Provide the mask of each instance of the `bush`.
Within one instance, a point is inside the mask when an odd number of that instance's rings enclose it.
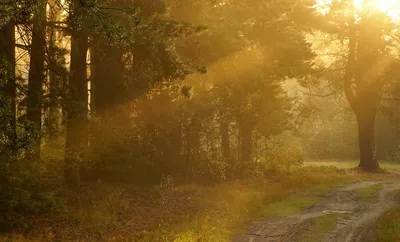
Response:
[[[293,145],[282,145],[270,153],[266,158],[266,167],[267,171],[274,171],[274,173],[287,173],[303,165],[304,157],[302,151],[297,147]]]
[[[15,122],[10,110],[4,108],[0,109],[0,222],[1,220],[0,229],[3,230],[19,225],[15,221],[16,215],[36,213],[46,211],[57,211],[66,209],[65,202],[56,196],[55,192],[50,193],[45,191],[54,190],[61,184],[59,177],[61,167],[60,162],[43,158],[41,162],[29,158],[31,153],[32,138],[37,134],[34,126],[27,122]],[[4,101],[0,96],[0,102]],[[47,154],[52,152],[41,152]],[[58,169],[51,169],[58,166]]]
[[[204,183],[216,183],[222,181],[226,179],[227,171],[227,165],[225,161],[221,160],[216,160],[211,159],[207,160],[201,160],[197,165],[196,163],[192,169],[193,177],[194,180]]]
[[[280,145],[270,152],[262,159],[254,159],[250,161],[238,161],[234,168],[234,176],[237,178],[262,180],[266,178],[270,178],[276,176],[290,173],[298,169],[303,165],[304,159],[302,152],[299,148],[293,145]]]

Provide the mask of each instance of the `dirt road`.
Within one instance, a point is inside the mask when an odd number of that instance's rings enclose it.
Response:
[[[326,194],[315,204],[311,207],[300,213],[287,216],[275,217],[271,217],[257,223],[246,233],[236,236],[233,241],[238,242],[279,241],[295,242],[298,241],[310,241],[304,238],[303,234],[310,229],[315,219],[324,216],[335,214],[339,215],[333,229],[325,233],[318,238],[311,241],[344,242],[362,241],[363,242],[373,239],[376,220],[383,214],[390,209],[399,205],[399,200],[396,196],[400,190],[400,181],[366,181],[355,183]],[[363,190],[368,192],[369,188],[371,194],[363,194]]]

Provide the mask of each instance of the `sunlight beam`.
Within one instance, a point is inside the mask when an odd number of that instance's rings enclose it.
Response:
[[[367,8],[372,10],[374,9],[380,11],[384,13],[391,18],[395,23],[399,23],[400,21],[400,0],[372,0],[368,1],[364,0],[353,0],[353,5],[355,9],[360,10]],[[320,4],[325,1],[319,1],[317,0],[317,3]]]

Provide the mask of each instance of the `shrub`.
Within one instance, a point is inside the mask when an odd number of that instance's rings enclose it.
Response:
[[[280,147],[272,151],[266,158],[266,169],[269,171],[274,171],[277,173],[287,173],[303,165],[304,159],[302,151],[297,147],[293,145],[281,145]]]

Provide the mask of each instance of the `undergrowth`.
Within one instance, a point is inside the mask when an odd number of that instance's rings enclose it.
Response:
[[[69,241],[73,240],[88,241],[228,241],[236,234],[247,229],[250,221],[261,219],[267,216],[285,215],[299,212],[315,203],[322,194],[338,186],[365,179],[370,179],[369,175],[348,173],[341,169],[306,167],[293,172],[263,180],[249,181],[228,181],[215,185],[175,185],[170,181],[155,187],[138,187],[131,185],[119,183],[92,183],[87,185],[78,192],[66,190],[60,195],[68,202],[69,210],[64,212],[55,212],[47,215],[23,218],[28,224],[28,228],[16,231],[2,238],[19,241],[30,240],[39,241],[50,240]]]

